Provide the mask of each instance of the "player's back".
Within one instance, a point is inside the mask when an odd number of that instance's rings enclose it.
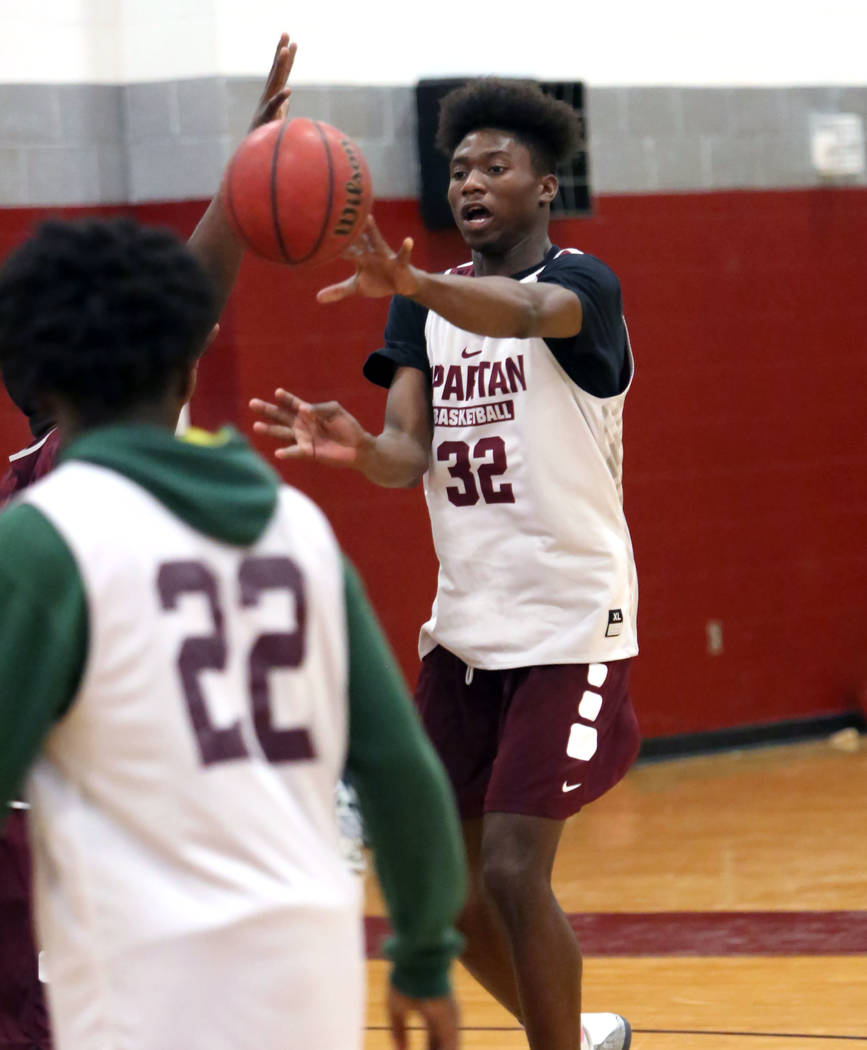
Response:
[[[38,925],[49,962],[52,1013],[61,1050],[255,1047],[353,1045],[361,1006],[358,891],[339,854],[333,808],[333,787],[342,767],[346,736],[346,649],[342,564],[336,544],[324,517],[303,495],[282,487],[268,522],[253,542],[238,543],[202,530],[194,510],[178,515],[174,498],[184,499],[185,477],[169,478],[170,500],[105,465],[72,460],[27,493],[26,499],[48,519],[74,556],[87,604],[88,646],[78,693],[47,739],[28,786],[34,813]],[[349,1002],[339,1019],[324,998],[335,980],[348,986]],[[195,483],[185,497],[195,505]]]

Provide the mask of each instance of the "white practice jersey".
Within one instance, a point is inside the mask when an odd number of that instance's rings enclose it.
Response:
[[[304,495],[281,488],[278,507],[261,538],[247,549],[212,540],[182,522],[145,490],[112,470],[71,461],[24,495],[51,521],[72,552],[83,581],[89,616],[89,649],[79,694],[49,735],[28,783],[33,812],[39,936],[47,956],[59,1050],[353,1050],[362,1027],[363,969],[358,888],[340,856],[334,810],[334,788],[344,762],[347,728],[347,650],[342,563],[333,535],[320,511]],[[176,986],[183,983],[190,995],[179,1003]]]
[[[596,397],[582,389],[566,373],[542,338],[494,338],[468,334],[429,310],[424,333],[431,370],[434,431],[431,460],[423,482],[439,564],[438,588],[431,617],[421,630],[419,648],[422,657],[439,643],[470,666],[491,669],[558,663],[594,663],[627,658],[637,653],[637,582],[631,542],[622,506],[622,409],[628,387],[615,397]],[[521,280],[534,282],[545,267],[541,266]],[[632,375],[632,353],[627,346],[629,383]]]

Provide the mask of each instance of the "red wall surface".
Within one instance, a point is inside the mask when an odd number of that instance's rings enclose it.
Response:
[[[864,416],[867,369],[867,191],[859,189],[604,197],[589,220],[555,222],[552,239],[600,255],[619,273],[638,367],[625,418],[625,499],[639,567],[641,656],[635,663],[634,695],[647,737],[847,712],[867,694],[867,554],[867,457]],[[385,393],[364,382],[359,369],[368,352],[379,346],[387,302],[355,300],[322,308],[313,299],[317,288],[349,272],[347,263],[298,272],[249,258],[223,320],[221,336],[203,362],[193,421],[210,426],[228,419],[248,432],[252,421],[245,402],[283,385],[311,400],[338,398],[373,431],[381,424]],[[283,474],[324,506],[344,547],[358,565],[410,682],[416,675],[415,639],[434,593],[435,564],[421,491],[381,491],[352,473],[293,464]],[[458,234],[425,231],[413,201],[377,202],[379,225],[394,245],[407,233],[416,239],[416,263],[436,270],[466,259]],[[204,208],[203,202],[136,207],[138,217],[189,232]],[[6,252],[40,216],[31,211],[0,211],[0,252]],[[13,450],[27,441],[26,429],[5,398],[0,405],[0,447]],[[708,653],[706,622],[722,623],[723,652]]]

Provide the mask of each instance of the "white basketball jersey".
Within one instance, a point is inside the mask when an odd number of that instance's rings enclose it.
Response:
[[[431,460],[423,482],[439,564],[438,589],[430,620],[421,629],[419,650],[422,657],[439,643],[472,667],[494,669],[545,664],[606,662],[636,654],[637,583],[631,542],[622,507],[622,410],[626,392],[604,399],[587,393],[568,377],[542,338],[489,338],[465,332],[429,310],[425,333],[431,369],[434,431]],[[543,266],[522,281],[534,282]]]
[[[83,581],[89,614],[89,650],[78,697],[48,736],[28,787],[33,809],[38,930],[49,963],[51,1007],[59,1050],[309,1050],[345,1050],[358,1045],[362,1026],[363,966],[357,885],[340,857],[334,811],[334,787],[344,760],[347,726],[347,655],[342,566],[335,539],[319,510],[298,492],[281,488],[277,510],[260,539],[246,550],[218,542],[190,528],[146,491],[114,471],[81,462],[65,464],[23,497],[46,515],[72,551]]]

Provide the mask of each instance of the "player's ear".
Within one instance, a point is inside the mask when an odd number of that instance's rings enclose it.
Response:
[[[183,400],[185,404],[189,403],[193,396],[196,387],[198,367],[198,360],[192,364],[186,376],[185,388]]]
[[[540,181],[540,189],[539,206],[543,207],[551,204],[558,192],[559,184],[557,177],[552,173],[542,177]]]

